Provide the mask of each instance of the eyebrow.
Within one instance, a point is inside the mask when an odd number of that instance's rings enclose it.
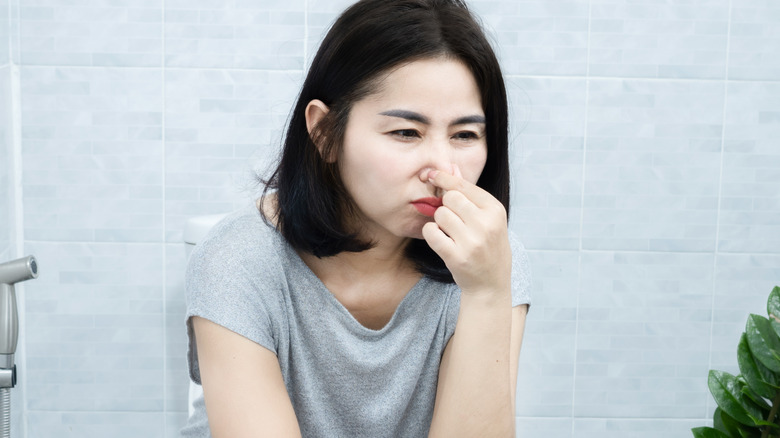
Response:
[[[426,125],[430,125],[430,120],[421,114],[412,111],[395,109],[397,110],[391,110],[379,113],[380,115],[400,118],[421,123]],[[452,126],[470,124],[486,124],[486,120],[484,116],[480,115],[471,115],[458,118],[449,125]]]

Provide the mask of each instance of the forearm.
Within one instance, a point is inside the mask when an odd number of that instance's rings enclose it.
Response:
[[[511,298],[508,290],[496,293],[462,293],[458,320],[455,332],[450,340],[442,361],[430,437],[473,437],[477,436],[492,437],[513,437],[514,427],[514,416],[512,408],[510,366]]]

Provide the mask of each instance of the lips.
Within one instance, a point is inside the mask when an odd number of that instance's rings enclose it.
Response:
[[[411,204],[416,208],[418,212],[425,216],[429,217],[433,217],[436,209],[442,205],[442,199],[435,197],[425,197],[427,198],[422,198],[412,201]]]

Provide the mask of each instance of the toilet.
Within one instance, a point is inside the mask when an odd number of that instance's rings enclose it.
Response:
[[[194,246],[200,242],[206,235],[211,228],[228,215],[228,213],[219,214],[199,216],[190,218],[185,222],[185,226],[183,232],[183,239],[185,244],[186,258],[188,260]],[[194,413],[194,401],[201,396],[203,391],[201,386],[191,381],[189,386],[188,409],[189,417]]]

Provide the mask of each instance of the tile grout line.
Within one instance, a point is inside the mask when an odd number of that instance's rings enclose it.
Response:
[[[25,251],[24,226],[23,180],[22,129],[21,84],[20,65],[14,64],[14,49],[11,39],[11,21],[13,13],[13,0],[8,2],[9,12],[9,69],[10,67],[12,117],[11,126],[14,164],[12,169],[14,181],[12,185],[14,189],[14,224],[16,239],[15,245],[16,257],[22,257]],[[20,361],[23,365],[20,381],[22,405],[21,420],[22,437],[26,437],[28,433],[27,407],[28,403],[28,382],[26,342],[21,342],[19,354]],[[26,332],[26,293],[22,293],[22,298],[17,297],[20,328]],[[20,4],[16,0],[16,41],[17,45],[16,49],[21,63],[20,42],[20,29],[21,25],[20,12]],[[24,288],[22,284],[22,292],[24,292]]]
[[[162,432],[163,436],[167,434],[168,426],[168,360],[167,303],[167,257],[166,232],[167,227],[166,220],[166,126],[166,73],[165,56],[166,52],[165,23],[165,0],[161,0],[161,7],[161,110],[161,193],[162,233],[161,237],[162,265],[162,316],[161,320],[163,337],[162,377],[163,428]]]
[[[574,356],[574,361],[572,369],[572,381],[571,404],[570,416],[571,420],[571,436],[574,436],[575,430],[574,424],[577,376],[577,356],[579,337],[579,331],[580,301],[582,289],[582,267],[583,245],[583,237],[585,202],[585,191],[588,133],[589,107],[590,81],[590,66],[592,19],[592,0],[588,3],[588,28],[585,83],[585,116],[583,129],[581,187],[580,217],[577,266],[577,286],[575,304]]]
[[[307,72],[308,58],[308,50],[309,28],[309,0],[304,0],[304,27],[303,50],[303,58],[302,67],[304,78]]]
[[[8,57],[7,62],[4,66],[8,66],[9,68],[13,66],[13,47],[12,43],[13,39],[11,37],[11,28],[12,6],[12,1],[9,1],[7,6],[8,12],[8,39],[7,43],[8,49]]]
[[[719,179],[716,216],[715,235],[713,259],[712,283],[711,292],[710,333],[708,363],[708,370],[712,370],[713,364],[714,329],[715,313],[716,281],[718,262],[721,218],[723,187],[723,172],[725,160],[726,124],[726,119],[728,106],[729,74],[731,27],[733,20],[733,0],[729,0],[729,20],[727,29],[726,56],[723,90],[723,102],[721,140]],[[709,398],[705,406],[705,418],[708,417]]]
[[[144,66],[122,65],[68,65],[28,64],[24,67],[34,69],[38,68],[61,69],[116,69],[151,70],[164,68],[173,71],[185,70],[216,71],[257,72],[289,74],[300,74],[302,69],[306,73],[306,60],[303,69],[246,68],[225,68],[194,66]],[[631,77],[576,75],[545,75],[523,74],[504,74],[505,79],[542,79],[565,80],[614,81],[614,80],[625,81],[672,82],[721,83],[723,79],[697,78],[657,77]],[[780,80],[760,79],[729,79],[730,82],[741,83],[775,84],[780,83]],[[304,56],[308,58],[308,48],[304,48]],[[304,33],[308,36],[308,28]]]
[[[109,69],[146,70],[156,70],[164,68],[168,70],[176,71],[183,70],[208,71],[224,71],[226,70],[240,72],[264,72],[289,74],[294,73],[300,73],[300,69],[286,69],[264,68],[234,68],[230,67],[224,68],[193,66],[180,67],[172,66],[144,66],[122,65],[47,65],[47,64],[33,65],[29,64],[24,67],[34,69],[86,69],[90,70]]]

